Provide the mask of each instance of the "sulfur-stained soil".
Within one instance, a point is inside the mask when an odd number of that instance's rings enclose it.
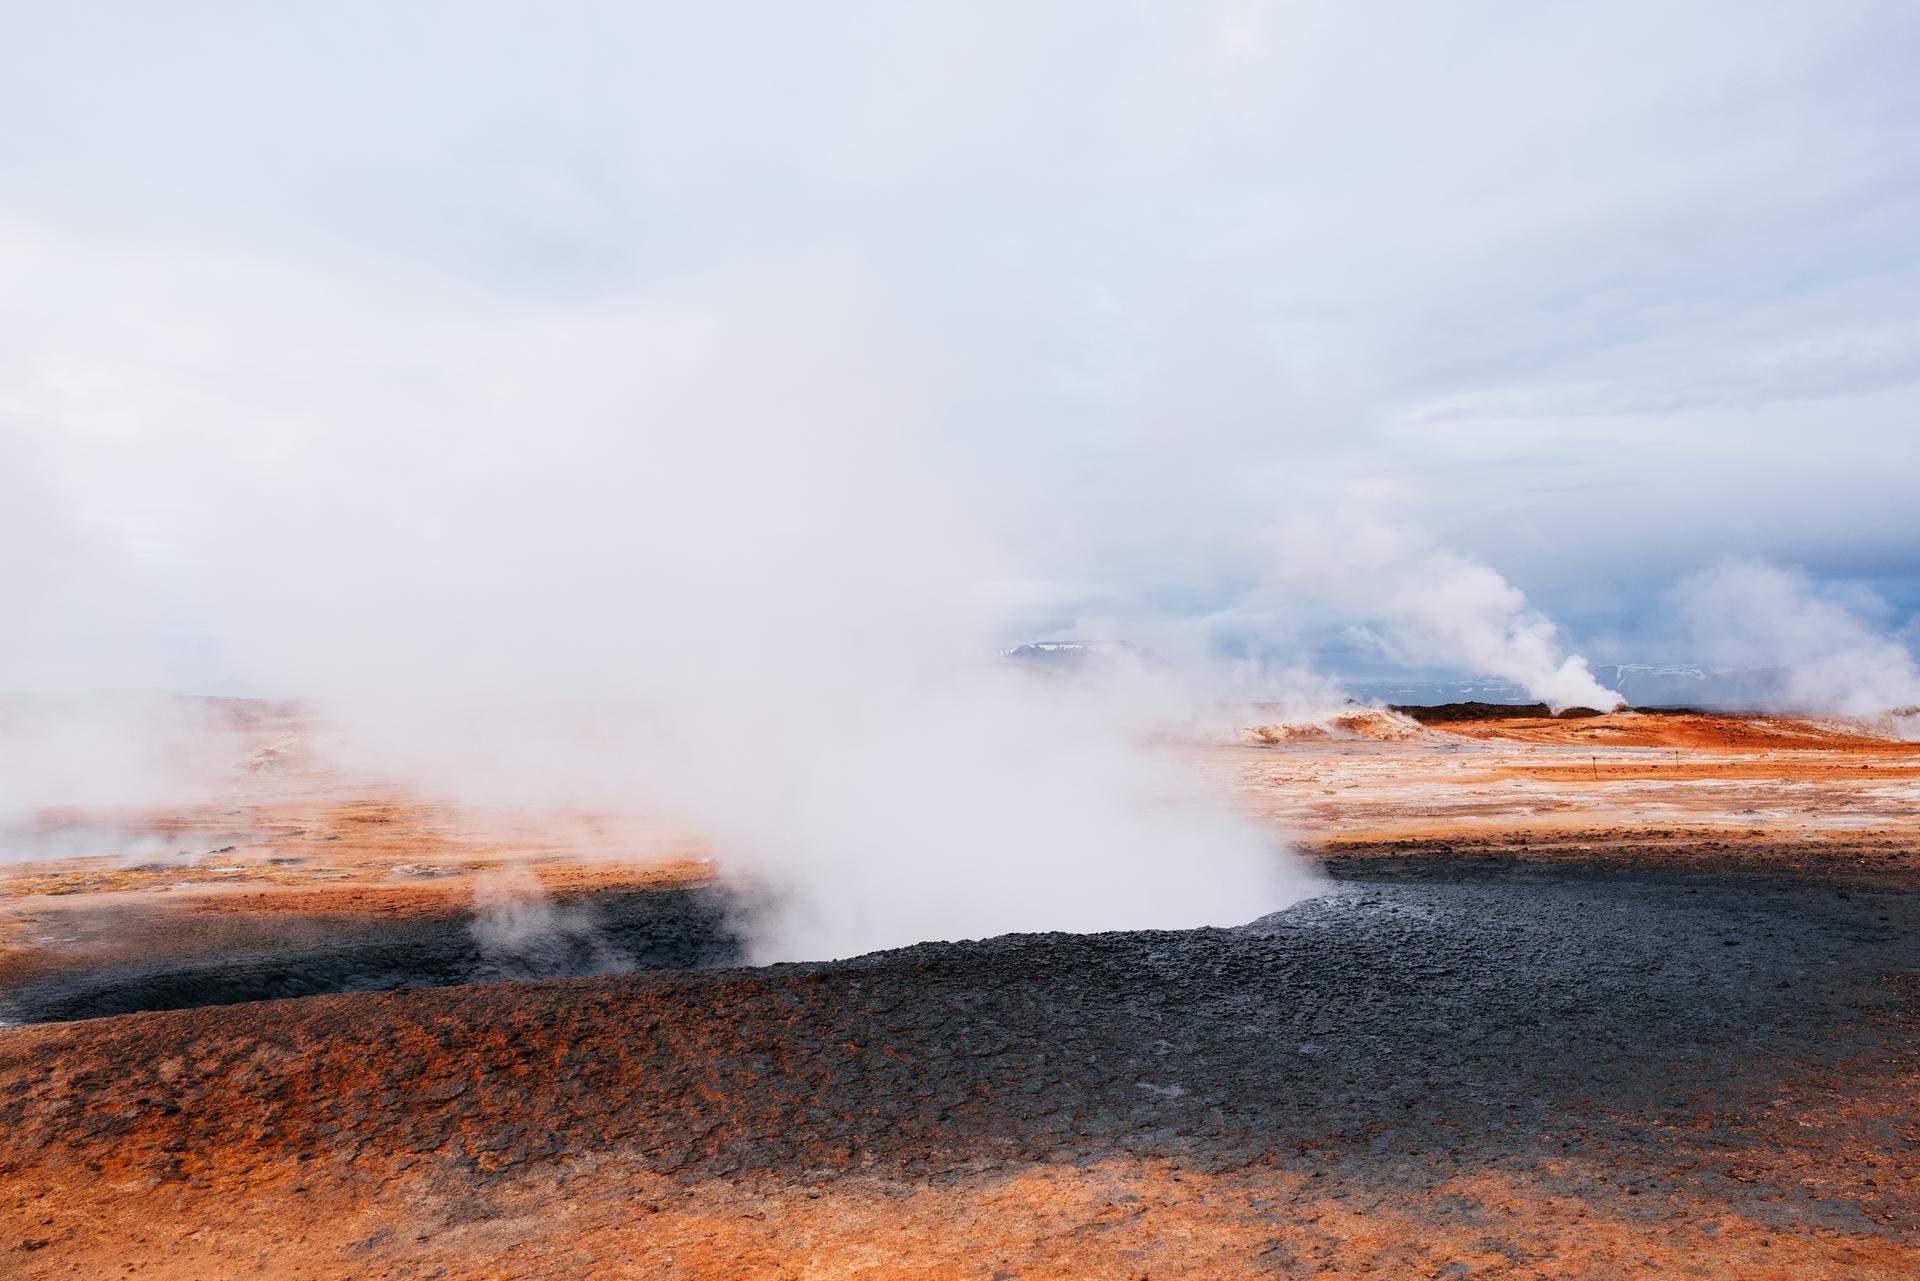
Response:
[[[1807,751],[1884,757],[1920,768],[1920,743],[1891,738],[1863,723],[1839,718],[1811,719],[1794,717],[1683,712],[1627,712],[1576,718],[1488,716],[1434,723],[1436,729],[1475,740],[1566,746],[1627,747],[1746,752]]]
[[[0,1018],[6,994],[66,974],[246,953],[308,939],[319,942],[463,930],[478,892],[504,877],[524,882],[559,903],[622,902],[656,889],[711,883],[715,868],[684,838],[661,827],[636,827],[591,814],[529,816],[463,810],[357,780],[318,779],[290,788],[255,784],[221,803],[90,816],[55,813],[42,816],[50,847],[73,826],[88,832],[103,853],[0,864]]]
[[[245,848],[250,883],[141,892],[84,858],[18,868],[12,894],[16,1018],[87,1017],[0,1029],[0,1271],[10,1276],[577,1277],[1705,1276],[1898,1278],[1920,1274],[1920,911],[1911,745],[1782,720],[1741,736],[1674,720],[1660,743],[1541,739],[1539,724],[1441,726],[1447,741],[1277,743],[1196,749],[1196,759],[1245,809],[1301,843],[1329,872],[1328,894],[1230,928],[932,943],[837,963],[730,968],[728,922],[696,851],[663,840],[652,859],[583,860],[537,845],[530,865],[557,912],[584,912],[579,940],[614,934],[636,968],[528,983],[475,945],[476,892],[516,848],[504,825],[403,798],[309,794],[302,822],[261,798],[252,817],[326,835],[340,880],[276,882],[274,837]],[[420,980],[454,984],[383,992],[387,971],[300,999],[203,1005],[185,974],[232,997],[265,972],[355,978],[355,956],[408,942],[451,962]],[[437,856],[444,878],[392,872],[399,848]],[[363,804],[390,816],[358,838],[343,817]],[[1546,722],[1566,735],[1624,717]]]

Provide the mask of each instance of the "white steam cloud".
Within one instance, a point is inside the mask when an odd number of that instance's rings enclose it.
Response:
[[[1306,892],[1304,875],[1251,824],[1202,794],[1150,731],[1185,714],[1152,681],[1097,695],[982,666],[996,649],[1055,633],[1132,638],[1202,669],[1228,652],[1288,670],[1308,616],[1367,625],[1400,656],[1502,674],[1557,707],[1614,701],[1521,590],[1502,536],[1462,543],[1406,480],[1454,440],[1415,411],[1459,397],[1509,413],[1536,376],[1562,396],[1612,370],[1562,367],[1511,324],[1644,276],[1673,315],[1668,261],[1595,252],[1742,206],[1769,183],[1804,191],[1807,163],[1726,145],[1726,121],[1663,107],[1771,91],[1773,75],[1700,57],[1737,29],[1772,59],[1830,46],[1828,20],[1708,20],[1653,64],[1641,26],[1574,16],[1517,28],[1506,11],[1348,20],[1348,7],[1201,5],[873,6],[847,22],[778,6],[515,13],[458,6],[238,9],[198,18],[132,5],[105,19],[48,6],[11,24],[1,56],[15,128],[0,146],[0,447],[0,687],[192,686],[223,677],[323,701],[360,761],[465,799],[673,816],[774,895],[763,955],[821,955],[945,934],[1246,920]],[[1650,88],[1646,113],[1621,113],[1614,57]],[[1462,73],[1461,51],[1485,36],[1496,60]],[[1459,467],[1499,424],[1460,432]],[[1576,332],[1631,327],[1572,308]],[[1594,172],[1569,173],[1539,157],[1588,157]],[[1672,389],[1634,367],[1648,404]],[[8,802],[44,800],[30,773]],[[1911,79],[1876,63],[1867,86]]]
[[[483,965],[499,978],[539,978],[561,973],[607,973],[632,968],[632,961],[606,938],[592,906],[556,904],[532,872],[521,865],[482,874],[475,886],[474,915],[469,928]]]
[[[1885,605],[1868,593],[1854,593],[1851,600],[1820,591],[1806,571],[1750,560],[1731,560],[1682,580],[1674,596],[1699,651],[1711,661],[1737,666],[1781,668],[1785,674],[1782,702],[1792,709],[1871,718],[1902,710],[1910,723],[1920,702],[1920,665],[1911,649],[1873,620],[1886,615]]]
[[[1577,706],[1609,711],[1622,700],[1594,678],[1583,656],[1565,653],[1552,620],[1528,607],[1525,595],[1491,567],[1434,542],[1429,535],[1366,511],[1315,511],[1285,520],[1271,536],[1276,549],[1274,577],[1263,594],[1284,604],[1290,592],[1306,593],[1328,602],[1347,617],[1380,623],[1380,647],[1403,659],[1450,664],[1511,680],[1556,710]]]
[[[160,852],[151,835],[133,835],[115,823],[134,824],[143,807],[179,807],[209,800],[255,743],[208,702],[155,693],[98,693],[86,695],[0,694],[0,861],[86,854]]]

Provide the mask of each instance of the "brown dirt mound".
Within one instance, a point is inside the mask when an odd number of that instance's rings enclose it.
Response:
[[[1435,736],[1417,722],[1395,710],[1375,708],[1363,708],[1319,720],[1272,723],[1243,729],[1242,736],[1245,741],[1259,746],[1275,746],[1290,743],[1349,740],[1387,742],[1427,740]]]

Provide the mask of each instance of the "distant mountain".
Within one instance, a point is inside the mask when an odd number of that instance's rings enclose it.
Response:
[[[1504,704],[1522,704],[1538,701],[1522,687],[1512,682],[1493,677],[1470,677],[1451,680],[1379,680],[1342,683],[1349,695],[1362,702],[1375,704],[1427,706],[1440,704],[1474,702]]]
[[[1596,679],[1620,692],[1629,705],[1650,707],[1686,705],[1731,708],[1754,708],[1778,705],[1786,700],[1788,671],[1771,667],[1719,668],[1672,664],[1630,665],[1601,665],[1594,668]]]
[[[1164,665],[1164,660],[1146,648],[1127,642],[1046,641],[1023,644],[1000,652],[1000,658],[1017,664],[1062,674],[1080,675],[1112,668],[1121,664],[1155,667]]]
[[[1601,664],[1591,669],[1599,683],[1617,691],[1629,705],[1638,707],[1693,706],[1719,708],[1761,708],[1784,703],[1786,672],[1778,668],[1718,668],[1680,664]],[[1360,701],[1404,705],[1430,705],[1459,702],[1526,704],[1537,699],[1514,682],[1492,677],[1471,677],[1451,680],[1376,680],[1345,683],[1349,693]]]

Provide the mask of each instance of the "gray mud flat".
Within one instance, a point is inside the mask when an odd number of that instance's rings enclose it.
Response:
[[[1454,1171],[1448,1152],[1496,1146],[1508,1161],[1657,1143],[1656,1125],[1685,1123],[1703,1107],[1749,1105],[1790,1074],[1908,1052],[1894,1016],[1911,1012],[1911,991],[1886,980],[1920,973],[1920,896],[1748,880],[1737,883],[1577,868],[1476,870],[1469,876],[1433,863],[1373,864],[1329,894],[1239,928],[1078,936],[1020,935],[974,943],[924,945],[832,966],[775,968],[831,981],[849,1005],[871,1011],[865,1027],[835,1030],[889,1045],[910,1068],[860,1086],[864,1105],[896,1112],[895,1093],[922,1098],[949,1133],[973,1130],[1048,1159],[1122,1150],[1232,1167],[1274,1150],[1276,1139],[1339,1135],[1367,1178],[1419,1185]],[[1857,1204],[1827,1208],[1857,1226]],[[981,1097],[1013,1098],[1014,1107],[981,1107]]]
[[[741,954],[720,895],[703,889],[666,888],[596,896],[591,903],[535,903],[527,919],[496,921],[483,916],[460,915],[299,929],[277,947],[260,943],[231,951],[155,965],[108,968],[42,979],[0,996],[0,1019],[16,1023],[50,1022],[328,994],[575,976],[652,969],[695,969],[737,963]]]

